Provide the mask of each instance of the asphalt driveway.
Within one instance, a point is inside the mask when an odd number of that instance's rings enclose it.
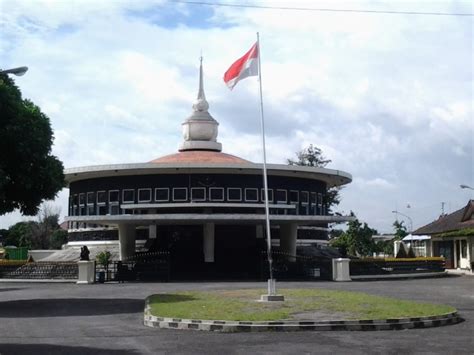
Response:
[[[399,331],[355,332],[340,331],[332,332],[245,333],[227,334],[146,328],[143,324],[143,310],[145,297],[153,293],[185,290],[230,289],[266,287],[265,283],[204,283],[136,283],[87,285],[30,283],[0,283],[0,354],[155,354],[159,353],[218,354],[296,354],[300,353],[339,354],[474,354],[474,277],[462,276],[432,279],[338,283],[332,282],[312,282],[278,283],[280,288],[303,287],[358,291],[420,301],[444,303],[456,307],[465,321],[459,324],[445,327]]]

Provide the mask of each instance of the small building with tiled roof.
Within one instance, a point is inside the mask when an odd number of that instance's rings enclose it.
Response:
[[[463,269],[472,271],[474,264],[474,200],[470,200],[466,206],[450,214],[440,216],[438,219],[430,223],[415,230],[412,234],[417,235],[427,235],[431,236],[432,246],[432,256],[443,256],[446,260],[446,267],[453,269]]]
[[[168,155],[143,163],[90,166],[67,169],[65,173],[70,191],[68,220],[69,224],[69,246],[108,244],[118,243],[119,258],[124,261],[134,256],[139,246],[146,251],[164,251],[170,254],[172,279],[174,273],[198,273],[204,278],[209,278],[209,274],[218,272],[224,275],[233,271],[254,279],[265,244],[265,195],[263,186],[262,165],[222,152],[222,144],[217,141],[219,123],[208,112],[209,105],[204,94],[201,64],[198,96],[191,115],[182,123],[183,139],[177,153]],[[351,183],[352,176],[344,171],[313,167],[276,164],[267,164],[269,210],[272,238],[278,240],[281,251],[296,256],[297,239],[307,239],[327,228],[329,223],[347,221],[352,217],[329,215],[325,200],[328,188]]]

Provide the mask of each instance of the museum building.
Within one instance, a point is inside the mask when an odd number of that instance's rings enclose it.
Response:
[[[103,242],[118,244],[119,260],[126,260],[134,256],[138,246],[145,251],[169,251],[173,270],[194,269],[204,271],[214,269],[229,270],[234,268],[251,272],[265,249],[265,206],[262,170],[263,164],[253,162],[222,152],[222,145],[217,141],[219,124],[210,114],[203,87],[203,73],[201,64],[197,99],[192,107],[192,114],[182,123],[183,139],[178,152],[143,163],[90,166],[66,169],[65,174],[70,192],[68,221],[69,225],[69,247],[76,245],[92,245]],[[272,241],[279,245],[279,251],[296,256],[298,240],[316,238],[316,234],[327,229],[328,223],[348,221],[350,217],[329,214],[325,201],[326,192],[329,188],[350,183],[352,179],[351,175],[342,171],[315,167],[275,164],[267,164],[268,194]]]

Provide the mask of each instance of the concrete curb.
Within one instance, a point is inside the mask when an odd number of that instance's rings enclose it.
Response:
[[[436,327],[458,323],[462,321],[457,312],[454,312],[436,316],[408,318],[387,319],[377,320],[359,320],[337,321],[328,320],[318,321],[261,321],[257,322],[247,321],[236,321],[202,320],[159,317],[151,315],[149,303],[149,298],[145,300],[144,321],[144,325],[149,327],[167,329],[194,330],[224,332],[253,332],[276,331],[303,331],[307,330],[318,331],[363,331],[386,330],[397,330]]]

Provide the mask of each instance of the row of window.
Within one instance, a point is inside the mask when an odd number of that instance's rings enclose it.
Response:
[[[175,188],[156,188],[154,192],[154,197],[152,200],[152,188],[138,189],[136,200],[134,189],[126,189],[122,190],[122,197],[121,204],[134,203],[169,202],[184,202],[188,201],[188,188],[182,187]],[[289,191],[281,189],[276,189],[275,194],[273,189],[268,189],[269,202],[284,203],[307,203],[318,204],[322,204],[322,194],[312,192],[291,190]],[[90,205],[96,203],[100,205],[119,203],[120,190],[109,190],[107,199],[107,192],[103,191],[82,193],[73,195],[72,200],[72,205]],[[265,202],[265,196],[264,189],[261,189],[260,196],[258,188],[227,188],[227,196],[226,200],[229,202]],[[208,189],[201,187],[194,187],[190,189],[190,200],[194,202],[199,202],[210,201],[221,202],[225,201],[225,189],[218,187],[212,187]]]
[[[252,188],[232,188],[212,187],[207,189],[203,187],[194,187],[189,189],[185,187],[178,187],[174,188],[154,188],[154,196],[151,188],[145,188],[136,190],[132,189],[125,189],[121,191],[121,202],[120,199],[120,190],[115,190],[91,192],[75,194],[70,198],[70,215],[91,215],[120,214],[120,204],[145,203],[188,202],[186,201],[199,202],[204,202],[208,201],[213,202],[239,202],[256,203],[265,201],[265,194],[264,189]],[[320,214],[322,214],[323,202],[323,195],[319,193],[304,191],[277,189],[268,189],[268,198],[270,203],[285,204],[292,204],[303,210],[308,210],[311,204],[311,210],[318,208]]]

